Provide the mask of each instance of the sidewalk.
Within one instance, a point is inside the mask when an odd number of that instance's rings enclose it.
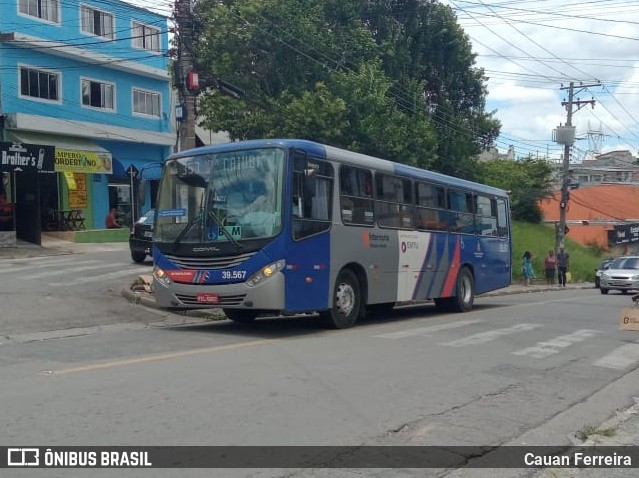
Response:
[[[55,238],[43,234],[41,246],[24,241],[18,240],[15,245],[5,246],[0,246],[0,260],[7,259],[14,259],[40,257],[106,251],[115,251],[128,250],[129,246],[127,242],[103,243],[76,243]]]
[[[612,447],[636,447],[639,442],[639,397],[634,397],[635,404],[624,410],[618,410],[613,417],[598,426],[592,428],[592,433],[583,440],[575,442],[575,446]],[[546,468],[534,474],[532,478],[626,478],[632,476],[637,476],[637,464],[633,461],[633,468],[609,468]],[[619,455],[624,455],[624,451],[620,449],[615,450],[607,449],[606,455],[610,455],[613,450]]]
[[[507,295],[526,293],[530,293],[571,289],[594,289],[594,283],[590,283],[574,282],[568,283],[565,287],[561,287],[557,284],[553,285],[549,285],[539,282],[526,287],[523,283],[513,283],[508,287],[476,296],[479,297],[485,297]]]

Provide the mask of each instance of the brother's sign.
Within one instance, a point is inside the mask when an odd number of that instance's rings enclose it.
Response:
[[[54,172],[55,150],[53,146],[18,143],[6,142],[0,142],[0,171],[5,172],[18,172],[22,171],[45,172]]]

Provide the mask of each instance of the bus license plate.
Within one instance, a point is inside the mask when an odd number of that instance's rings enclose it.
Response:
[[[215,304],[219,303],[219,295],[214,293],[197,293],[196,296],[197,303]]]

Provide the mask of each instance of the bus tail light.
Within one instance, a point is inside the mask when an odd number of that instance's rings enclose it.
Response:
[[[279,260],[266,266],[251,276],[246,282],[249,287],[253,287],[257,285],[270,277],[281,270],[285,267],[285,260]]]

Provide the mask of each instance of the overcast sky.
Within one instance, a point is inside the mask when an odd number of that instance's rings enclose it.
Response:
[[[552,141],[552,130],[567,121],[567,110],[561,103],[568,100],[568,91],[561,88],[575,82],[575,100],[595,100],[595,106],[586,105],[579,110],[574,105],[572,124],[576,126],[577,139],[571,160],[577,162],[597,151],[630,150],[633,156],[639,156],[639,0],[491,0],[440,0],[453,8],[460,24],[470,39],[477,57],[476,65],[485,69],[488,89],[487,110],[497,110],[496,116],[502,123],[502,133],[495,146],[504,153],[511,144],[517,157],[532,156],[560,158],[564,147]],[[128,0],[166,15],[171,15],[172,3],[164,0]],[[602,84],[580,89],[580,83],[585,85]]]
[[[564,148],[552,141],[552,130],[567,120],[567,110],[561,103],[568,100],[568,91],[560,88],[571,83],[589,85],[601,83],[601,87],[575,88],[575,99],[595,101],[595,106],[586,105],[579,110],[573,105],[573,121],[578,139],[571,160],[580,161],[593,151],[630,150],[634,156],[639,156],[639,0],[564,0],[513,0],[483,1],[444,0],[453,8],[460,24],[470,39],[477,57],[477,65],[486,69],[488,92],[487,110],[497,110],[496,116],[502,123],[502,133],[496,146],[503,152],[512,144],[518,157],[526,155],[560,157]]]

